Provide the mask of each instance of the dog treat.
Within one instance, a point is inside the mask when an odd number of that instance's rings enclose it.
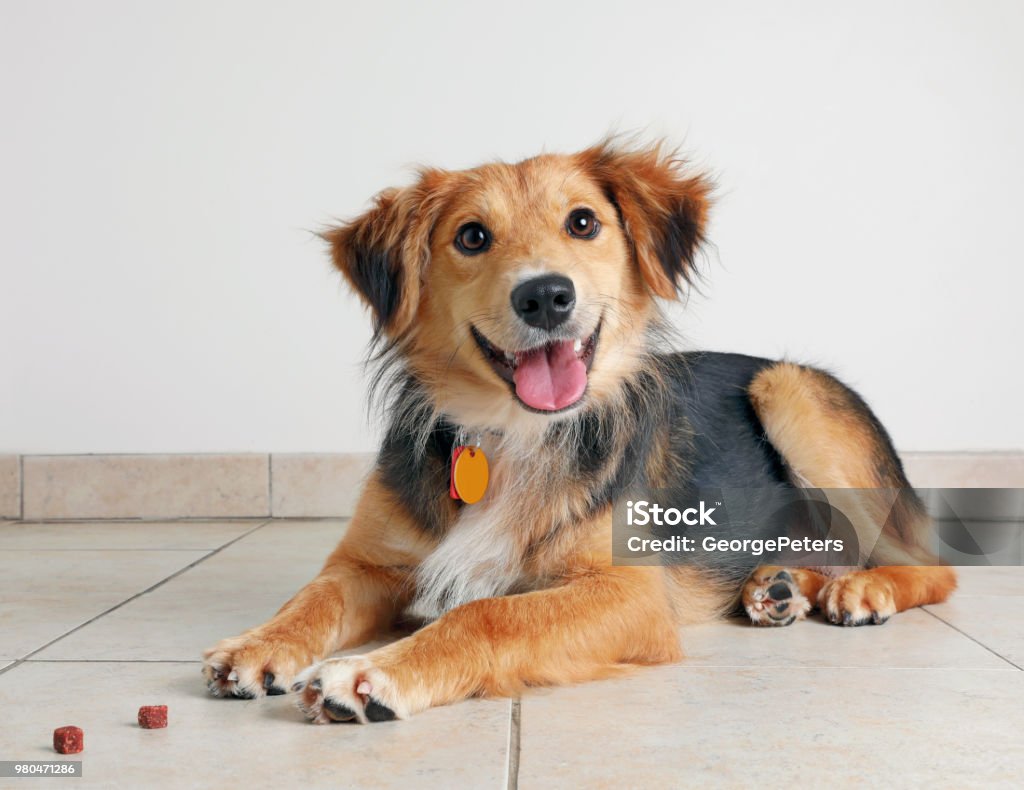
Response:
[[[138,712],[138,723],[140,727],[147,729],[152,729],[163,728],[167,726],[167,705],[156,705],[154,706],[141,706]]]
[[[53,737],[53,746],[55,751],[61,754],[74,754],[82,752],[84,748],[84,735],[82,729],[76,726],[64,726],[54,730]]]

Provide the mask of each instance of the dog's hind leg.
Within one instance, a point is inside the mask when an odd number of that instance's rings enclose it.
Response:
[[[912,490],[888,435],[861,397],[831,376],[811,368],[783,362],[765,368],[752,380],[748,394],[768,440],[781,455],[795,486],[830,490],[828,495],[852,524],[858,541],[861,565],[878,567],[848,573],[821,585],[816,600],[832,623],[851,625],[883,622],[893,613],[924,604],[944,601],[957,585],[954,570],[941,565],[927,546],[932,524],[923,504]]]
[[[829,621],[838,625],[882,624],[894,613],[918,606],[944,602],[956,587],[955,573],[951,568],[943,566],[886,566],[856,571],[832,579],[813,569],[763,566],[755,570],[744,586],[741,597],[742,606],[753,624],[765,626],[785,626],[803,618],[815,608],[820,608]]]

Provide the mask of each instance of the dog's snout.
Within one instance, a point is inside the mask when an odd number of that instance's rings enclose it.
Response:
[[[576,297],[573,281],[563,275],[545,275],[528,280],[515,287],[511,294],[512,306],[516,313],[530,326],[551,330],[565,322],[571,315],[575,305]]]

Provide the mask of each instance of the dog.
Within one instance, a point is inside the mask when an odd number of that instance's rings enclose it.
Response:
[[[305,715],[314,722],[391,720],[474,696],[515,696],[530,687],[580,682],[683,659],[678,627],[739,611],[757,625],[789,625],[818,607],[832,623],[852,626],[883,622],[897,611],[945,600],[957,584],[953,570],[937,563],[928,548],[929,516],[910,488],[887,432],[858,395],[824,371],[797,364],[732,354],[670,352],[662,306],[691,288],[712,202],[712,182],[662,145],[636,146],[608,140],[573,155],[544,154],[515,164],[493,163],[465,171],[421,170],[414,184],[382,192],[364,215],[323,232],[334,264],[373,314],[377,388],[388,422],[381,449],[346,533],[319,573],[268,621],[205,652],[203,673],[212,695],[249,698],[294,692]],[[765,490],[858,489],[907,491],[891,509],[857,501],[854,529],[875,525],[874,556],[846,569],[765,565],[749,554],[733,555],[728,563],[630,564],[613,557],[613,511],[636,486],[693,491],[707,485]],[[453,497],[452,462],[464,453],[489,459],[486,490],[475,504]],[[410,617],[422,626],[403,638],[360,656],[329,658],[335,651],[360,645]]]

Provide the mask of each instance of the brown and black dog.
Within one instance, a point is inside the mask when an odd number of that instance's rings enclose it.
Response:
[[[854,503],[879,536],[873,556],[887,564],[839,574],[804,568],[756,567],[756,559],[730,567],[620,565],[613,562],[612,509],[632,486],[677,487],[714,480],[716,485],[840,489],[909,489],[901,464],[885,431],[858,396],[827,373],[795,364],[736,355],[669,352],[658,300],[674,298],[689,284],[709,208],[710,182],[660,147],[630,148],[607,142],[573,155],[543,155],[515,164],[490,164],[463,172],[424,170],[412,186],[383,192],[365,215],[326,232],[334,262],[372,311],[389,428],[348,531],[319,574],[269,621],[206,651],[204,673],[213,695],[248,697],[296,691],[305,714],[315,722],[389,720],[476,695],[514,695],[533,685],[573,683],[681,659],[678,626],[722,616],[740,603],[754,624],[787,625],[818,606],[832,622],[849,625],[881,622],[897,611],[945,599],[957,585],[951,568],[927,564],[928,517],[913,493],[888,515]],[[468,505],[448,495],[454,448],[477,444],[490,460],[490,482],[481,501]],[[359,657],[327,658],[336,651],[364,643],[410,615],[428,623],[406,637]]]

